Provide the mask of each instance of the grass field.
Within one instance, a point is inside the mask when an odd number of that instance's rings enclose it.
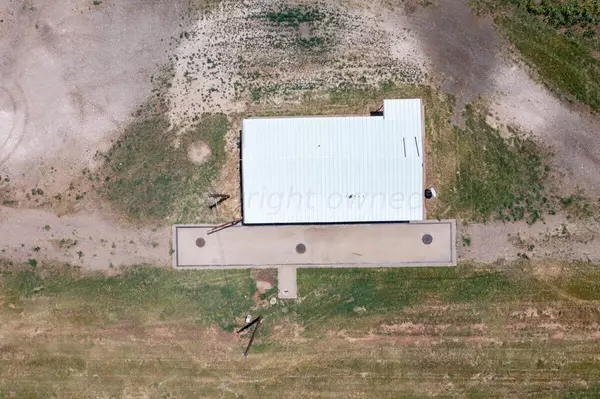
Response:
[[[430,395],[476,397],[558,396],[591,398],[600,394],[600,314],[600,269],[595,265],[525,261],[488,267],[468,263],[455,268],[356,270],[300,270],[299,277],[300,301],[271,305],[258,297],[249,271],[176,272],[149,267],[132,268],[119,276],[84,275],[70,267],[13,265],[4,269],[1,282],[0,335],[0,397],[221,397],[410,397]],[[239,326],[246,312],[265,317],[257,341],[248,359],[241,355],[248,338],[231,333],[234,324]]]
[[[468,104],[464,114],[466,123],[464,129],[456,127],[450,140],[440,142],[440,148],[431,157],[454,156],[457,164],[455,171],[456,180],[446,182],[442,198],[448,207],[454,210],[453,214],[464,219],[484,221],[491,217],[501,220],[512,221],[526,219],[530,224],[540,220],[546,214],[554,212],[555,202],[545,188],[550,170],[545,152],[537,142],[516,132],[509,139],[502,138],[496,130],[485,122],[485,110],[479,110]]]

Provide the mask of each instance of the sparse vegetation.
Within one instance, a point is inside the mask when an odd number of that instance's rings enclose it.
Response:
[[[463,235],[462,238],[462,242],[463,246],[470,246],[471,244],[471,240],[472,240],[470,236],[468,235]]]
[[[69,239],[62,238],[59,240],[51,240],[52,243],[57,246],[61,249],[69,249],[77,245],[78,241],[73,239],[67,238]]]
[[[198,123],[181,134],[176,145],[176,132],[168,129],[168,122],[162,116],[136,123],[129,127],[123,136],[107,154],[110,159],[106,164],[107,174],[111,173],[111,178],[104,182],[104,192],[108,198],[133,219],[150,223],[172,221],[183,221],[192,222],[207,212],[201,198],[217,175],[225,159],[224,136],[228,128],[227,116],[220,114],[205,114]],[[208,161],[201,165],[195,165],[190,162],[187,155],[188,146],[197,140],[202,140],[210,146],[212,154]]]
[[[501,1],[481,0],[472,0],[473,5],[478,11],[492,12],[495,16],[498,24],[521,53],[527,62],[536,70],[543,82],[560,94],[585,103],[595,110],[600,110],[600,61],[593,55],[600,53],[600,40],[598,36],[600,17],[599,3],[594,0],[545,0],[539,3],[532,0],[505,0]]]
[[[302,47],[306,49],[313,49],[317,47],[321,47],[325,44],[325,39],[321,37],[314,37],[302,38],[302,37],[298,39],[298,44]]]
[[[579,195],[570,195],[572,196],[561,198],[560,201],[563,208],[566,212],[569,217],[574,217],[579,219],[583,219],[592,217],[600,214],[600,201],[597,205],[593,203],[584,197]]]
[[[272,288],[263,293],[259,296],[261,300],[265,300],[278,293],[278,288],[276,287],[272,287]]]

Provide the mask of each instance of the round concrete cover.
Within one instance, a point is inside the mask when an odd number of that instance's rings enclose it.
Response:
[[[297,253],[300,254],[302,254],[306,252],[306,246],[304,244],[300,243],[298,245],[297,243],[296,249],[295,247]]]
[[[427,245],[431,244],[433,240],[433,237],[429,234],[424,234],[422,238],[423,243]]]
[[[198,238],[196,241],[196,246],[200,248],[204,247],[205,245],[205,240],[202,238]]]

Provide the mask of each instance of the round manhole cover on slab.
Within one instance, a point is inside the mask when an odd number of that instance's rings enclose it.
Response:
[[[424,234],[422,238],[422,242],[427,245],[431,244],[433,240],[433,237],[429,234]]]
[[[195,243],[196,243],[196,246],[200,248],[204,247],[206,243],[204,239],[202,238],[198,238]]]
[[[295,249],[298,254],[302,254],[306,252],[306,246],[304,244],[300,243],[298,244],[297,244]]]

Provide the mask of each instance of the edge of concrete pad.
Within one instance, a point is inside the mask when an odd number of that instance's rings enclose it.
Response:
[[[171,267],[175,270],[180,269],[179,265],[178,267],[177,256],[178,251],[177,244],[177,238],[176,240],[177,229],[178,225],[173,225],[172,227],[171,242],[171,248],[173,251],[171,255],[172,264]]]

